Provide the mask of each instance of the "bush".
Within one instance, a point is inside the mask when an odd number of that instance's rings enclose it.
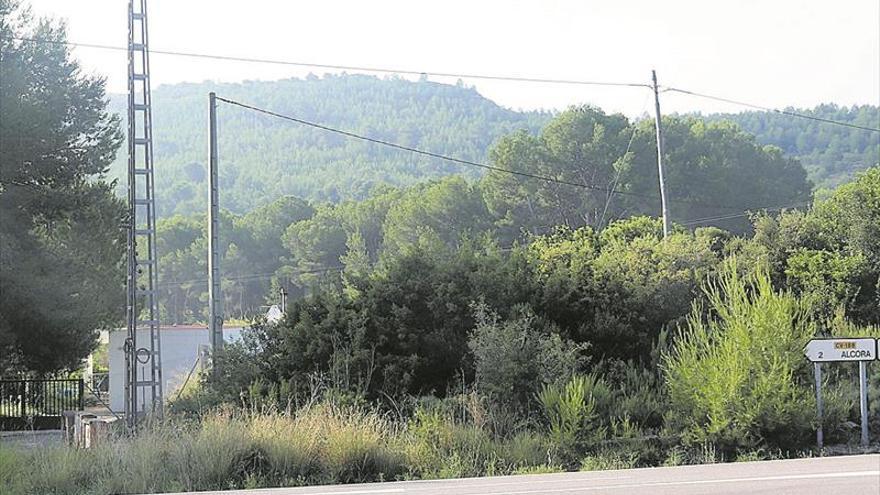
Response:
[[[499,461],[494,443],[485,431],[470,424],[457,423],[448,415],[437,409],[429,409],[419,408],[409,426],[406,448],[410,470],[410,476],[427,479],[455,478],[479,476],[494,471]]]
[[[562,460],[570,462],[578,452],[582,452],[606,436],[606,429],[598,420],[596,412],[597,408],[597,401],[603,400],[604,395],[611,396],[603,380],[595,375],[578,375],[563,385],[556,384],[546,385],[538,396],[549,425],[549,436],[553,446],[558,450]]]
[[[628,469],[636,467],[638,459],[637,455],[630,453],[622,453],[611,450],[602,450],[584,458],[581,463],[580,470],[585,471],[611,470]]]
[[[584,361],[583,353],[587,346],[563,340],[552,325],[542,321],[527,307],[521,306],[514,310],[515,318],[503,322],[482,303],[475,306],[477,324],[470,337],[468,344],[474,356],[475,386],[478,391],[489,398],[495,405],[522,414],[530,410],[537,392],[546,384],[563,383],[577,373]]]
[[[763,446],[786,447],[804,445],[811,437],[815,405],[808,383],[803,379],[806,363],[801,350],[815,333],[815,327],[807,317],[808,309],[791,293],[774,291],[766,267],[758,267],[751,275],[740,276],[734,258],[726,263],[716,282],[708,284],[705,290],[709,305],[707,314],[696,303],[671,352],[666,355],[664,365],[671,406],[670,417],[674,428],[682,432],[687,443],[713,443],[726,452]]]

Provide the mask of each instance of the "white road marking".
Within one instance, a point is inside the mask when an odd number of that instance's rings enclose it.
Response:
[[[385,489],[363,490],[343,491],[321,492],[311,492],[303,495],[360,495],[377,494],[400,493],[404,492],[406,490],[401,488],[402,489]]]
[[[655,487],[691,485],[717,484],[728,483],[774,481],[783,481],[807,479],[865,477],[869,476],[880,477],[880,470],[876,471],[865,471],[833,473],[794,475],[775,476],[744,478],[735,478],[708,480],[675,481],[663,482],[653,482],[596,486],[587,486],[575,488],[531,490],[508,492],[495,492],[507,495],[521,495],[551,493],[561,493],[591,491],[601,490],[606,491],[610,490]],[[484,492],[477,492],[461,495],[491,495]]]
[[[256,495],[264,493],[268,495],[279,495],[304,493],[302,495],[372,495],[398,493],[403,493],[406,489],[399,488],[346,490],[338,491],[312,492],[302,492],[308,487],[278,487],[276,488],[264,488],[249,490],[241,490],[214,492],[205,492],[209,495],[224,495],[228,494],[233,495],[245,494],[248,495],[252,494]],[[204,492],[187,492],[179,495],[200,495]]]
[[[472,478],[461,478],[410,480],[405,481],[406,485],[415,484],[432,484],[447,483],[455,485],[456,489],[488,488],[513,485],[548,483],[566,483],[577,482],[577,479],[558,479],[531,479],[536,475],[513,475],[513,477],[523,477],[522,480],[498,482],[476,477]],[[632,476],[618,476],[614,477],[592,477],[586,478],[582,481],[599,482],[614,481],[632,479]],[[599,473],[598,471],[573,472],[553,473],[552,474],[566,475]],[[428,487],[419,487],[415,490],[433,490],[438,487],[430,486]],[[479,481],[476,483],[460,483],[465,480],[470,481]],[[413,489],[407,489],[408,493]]]

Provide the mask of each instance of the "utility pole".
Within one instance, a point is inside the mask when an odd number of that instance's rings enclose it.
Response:
[[[156,214],[153,157],[152,121],[146,0],[130,0],[128,8],[128,184],[128,213],[126,303],[127,335],[124,346],[126,371],[124,411],[127,427],[133,428],[141,416],[148,412],[161,417],[163,410],[163,387],[159,322],[157,249],[156,244]],[[148,342],[139,341],[139,333],[148,333]]]
[[[663,165],[664,145],[661,124],[661,116],[657,78],[655,70],[652,70],[653,90],[655,98],[655,121],[656,135],[657,161],[661,199],[661,210],[663,225],[663,232],[664,240],[669,234],[669,225],[665,183]]]
[[[209,97],[209,185],[208,232],[208,279],[209,283],[208,294],[209,313],[208,318],[208,329],[212,352],[215,353],[222,348],[223,342],[220,277],[219,258],[219,230],[218,165],[217,121],[216,114],[217,105],[215,92],[210,92]]]
[[[280,297],[281,309],[282,313],[286,313],[286,307],[287,297],[288,293],[283,285],[280,289]]]

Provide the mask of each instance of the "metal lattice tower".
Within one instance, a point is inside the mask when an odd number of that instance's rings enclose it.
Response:
[[[155,231],[156,217],[153,158],[148,38],[146,0],[129,0],[128,19],[129,36],[128,53],[128,200],[130,219],[128,238],[127,317],[128,336],[126,342],[125,418],[129,426],[134,426],[139,417],[147,413],[162,415],[163,401],[157,284],[158,274]],[[149,335],[149,342],[140,342],[137,337],[146,330]]]

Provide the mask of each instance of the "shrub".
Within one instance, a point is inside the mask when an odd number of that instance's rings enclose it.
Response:
[[[597,412],[600,419],[610,426],[613,421],[627,421],[640,429],[658,429],[662,424],[663,413],[667,408],[662,379],[656,367],[648,368],[631,361],[602,362],[594,371],[604,377],[600,385],[603,390],[594,390],[594,396],[597,401]],[[613,387],[606,384],[613,383]]]
[[[470,424],[457,423],[448,415],[437,409],[429,409],[419,408],[409,426],[406,447],[411,476],[429,479],[453,478],[479,476],[493,471],[499,461],[494,443],[485,431]]]
[[[805,363],[802,353],[803,346],[815,333],[815,327],[807,317],[808,311],[798,299],[789,293],[774,291],[766,267],[758,267],[751,275],[741,276],[733,258],[724,265],[717,281],[705,287],[709,310],[704,319],[703,307],[695,305],[671,352],[665,356],[664,367],[672,411],[668,416],[689,443],[714,443],[724,451],[755,448],[762,445],[785,447],[803,445],[810,437],[814,406],[809,385],[802,380]]]
[[[564,460],[571,461],[574,455],[585,450],[605,437],[606,429],[597,419],[597,400],[601,400],[602,394],[607,393],[607,387],[598,375],[578,375],[563,385],[556,384],[546,385],[538,396],[549,425],[549,438]]]
[[[600,450],[594,454],[587,456],[581,461],[580,471],[616,470],[621,469],[630,469],[637,466],[638,456],[632,453],[623,453],[612,450]]]
[[[533,432],[527,431],[523,431],[514,435],[510,438],[500,444],[499,452],[506,464],[510,466],[515,471],[532,467],[546,466],[553,460],[551,454],[551,446],[547,438]]]
[[[502,322],[481,303],[475,306],[477,324],[467,344],[474,356],[475,384],[478,391],[490,398],[495,405],[521,413],[529,410],[537,393],[543,385],[567,381],[577,372],[583,363],[585,346],[563,340],[552,325],[541,321],[528,307],[520,306],[513,311],[516,315],[513,319]]]

